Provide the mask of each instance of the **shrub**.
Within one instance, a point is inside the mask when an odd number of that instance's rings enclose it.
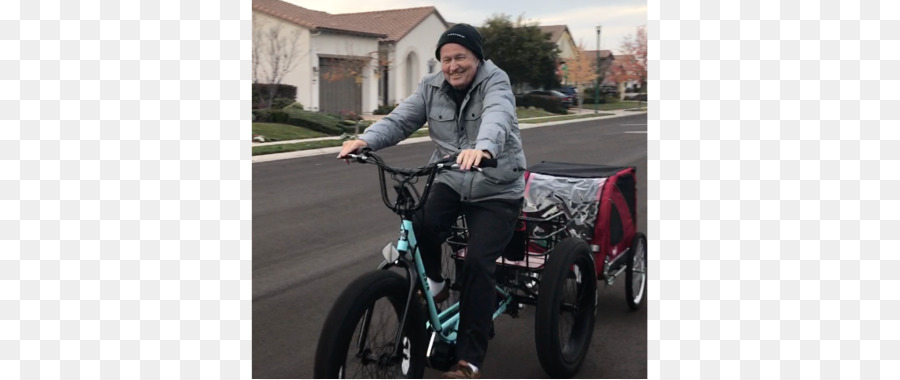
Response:
[[[269,122],[270,118],[269,111],[268,109],[253,109],[252,112],[252,121],[255,122]]]
[[[375,110],[373,112],[374,115],[386,115],[393,111],[397,106],[397,104],[395,104],[391,106],[384,105],[380,106]]]
[[[552,96],[530,95],[520,95],[516,97],[516,107],[533,107],[540,108],[552,113],[563,114],[568,114],[567,108],[562,105],[561,99]]]
[[[262,109],[257,109],[252,111],[253,117],[253,121],[256,122],[281,123],[285,123],[288,119],[288,113],[280,110]]]
[[[647,94],[638,94],[636,95],[625,97],[625,100],[640,101],[647,101]]]
[[[618,90],[616,86],[606,85],[602,85],[599,89],[599,93],[600,97],[597,103],[601,104],[608,103],[614,103],[618,102]],[[595,92],[596,91],[595,87],[588,87],[583,91],[584,99],[583,104],[588,105],[594,104]]]
[[[270,122],[275,123],[285,123],[287,122],[289,117],[287,113],[283,111],[279,110],[270,110],[269,112],[270,118]]]
[[[343,121],[338,118],[321,113],[305,111],[296,107],[288,106],[281,110],[267,109],[252,110],[254,122],[259,122],[280,123],[303,127],[315,131],[334,136],[339,136],[344,133],[353,133],[356,127],[356,122],[350,121]]]
[[[304,110],[304,106],[299,102],[295,102],[283,108],[284,109],[287,111],[290,110]]]
[[[271,84],[266,84],[256,83],[252,85],[253,97],[259,96],[264,99],[272,87],[275,86],[275,94],[274,98],[283,98],[296,99],[296,94],[297,90],[296,86],[284,84],[277,85]]]
[[[316,118],[304,117],[289,117],[287,121],[288,124],[307,128],[311,130],[331,135],[340,135],[345,132],[344,128],[338,124],[334,124],[327,121],[320,120]]]
[[[296,102],[292,99],[286,98],[275,98],[272,103],[272,109],[282,109]]]
[[[353,111],[349,111],[345,110],[344,111],[340,111],[339,116],[341,120],[346,120],[357,121],[362,120],[362,117],[358,115]]]
[[[291,99],[288,104],[293,103],[296,98],[296,94],[297,90],[296,86],[281,84],[279,85],[255,83],[252,86],[252,100],[253,108],[265,108],[269,92],[274,86],[275,94],[273,100],[273,106],[277,99],[282,98]],[[272,107],[277,108],[283,108],[281,107]]]
[[[314,112],[295,109],[287,106],[283,111],[288,114],[287,124],[303,127],[330,135],[337,136],[349,131],[352,132],[355,127],[352,125],[346,126],[342,124],[341,119],[326,114]]]

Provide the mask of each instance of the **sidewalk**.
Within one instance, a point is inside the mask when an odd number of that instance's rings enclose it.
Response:
[[[609,119],[645,113],[648,111],[612,110],[614,111],[599,111],[599,114],[613,114],[607,116],[589,117],[570,120],[553,121],[542,123],[522,123],[523,120],[534,120],[549,119],[559,117],[559,115],[520,119],[519,130],[577,122],[604,119]],[[281,153],[252,156],[253,163],[279,160],[328,154],[336,154],[340,151],[340,147],[329,147],[325,148],[312,149]],[[272,145],[298,143],[307,141],[340,140],[339,136],[328,136],[316,138],[258,143],[252,143],[252,147]],[[399,145],[430,141],[429,136],[424,137],[410,138],[400,142]],[[595,110],[589,110],[576,108],[571,115],[582,115],[593,114]],[[377,120],[383,117],[378,115],[364,117],[368,120]]]

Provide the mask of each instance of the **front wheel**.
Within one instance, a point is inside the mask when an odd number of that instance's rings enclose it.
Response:
[[[418,302],[411,302],[406,322],[398,342],[397,337],[408,294],[408,281],[397,273],[386,270],[379,270],[365,275],[352,282],[340,295],[329,313],[320,335],[315,357],[314,378],[420,378],[424,375],[425,361],[425,324],[423,312]]]
[[[550,253],[541,278],[535,318],[535,339],[539,361],[546,372],[553,378],[568,378],[574,376],[582,364],[590,345],[594,324],[597,280],[593,258],[589,247],[583,239],[569,238],[559,243]]]
[[[647,255],[646,236],[642,233],[637,233],[634,237],[630,251],[626,260],[626,282],[625,287],[627,304],[633,310],[638,309],[642,302],[646,285]]]

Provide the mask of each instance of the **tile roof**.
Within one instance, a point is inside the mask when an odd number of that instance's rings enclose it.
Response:
[[[395,42],[401,39],[433,13],[446,25],[448,25],[433,6],[356,13],[334,14],[312,10],[278,0],[253,0],[253,9],[312,29],[322,29],[346,32],[377,37],[383,42]]]
[[[381,38],[387,37],[384,33],[379,33],[358,25],[344,23],[334,19],[332,15],[324,12],[316,11],[305,8],[279,0],[252,0],[252,9],[269,15],[278,18],[315,30],[321,29]]]
[[[600,50],[600,55],[602,59],[605,59],[611,56],[612,56],[612,52],[609,50]],[[591,56],[596,56],[597,52],[597,50],[585,50],[581,53]],[[615,56],[612,58],[617,59],[618,56]]]
[[[550,33],[551,35],[550,41],[554,42],[558,42],[562,37],[564,32],[568,32],[568,29],[566,25],[539,25],[538,28],[544,33]]]
[[[434,12],[443,24],[447,25],[446,21],[440,16],[435,7],[431,6],[423,7],[366,12],[341,14],[332,15],[333,18],[347,24],[357,25],[366,29],[388,35],[382,40],[393,42],[400,40],[405,36],[413,29]]]
[[[640,79],[640,75],[644,71],[634,55],[626,54],[622,54],[615,57],[615,59],[607,69],[607,75],[611,77],[613,81],[619,82],[627,80],[636,80]]]

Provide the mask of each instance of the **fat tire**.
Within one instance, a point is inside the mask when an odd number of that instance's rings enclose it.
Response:
[[[634,237],[626,261],[625,282],[626,302],[631,310],[635,310],[639,309],[645,296],[646,289],[647,259],[647,247],[646,236],[642,233],[637,233]],[[634,277],[634,271],[636,263],[638,268],[643,272],[639,284],[635,284]]]
[[[316,351],[313,378],[336,378],[357,375],[342,373],[348,360],[348,352],[358,325],[367,309],[380,299],[387,298],[396,313],[392,315],[398,325],[404,309],[409,288],[408,280],[397,273],[387,270],[380,270],[365,274],[348,285],[335,302],[327,317],[320,335]],[[410,346],[409,369],[405,374],[401,368],[394,374],[384,374],[384,378],[423,378],[426,363],[425,352],[426,348],[425,323],[423,311],[419,302],[413,301],[410,306],[405,327]],[[391,331],[385,336],[395,336],[397,331]]]
[[[597,281],[593,258],[589,246],[584,240],[576,238],[568,238],[557,245],[549,255],[547,263],[542,272],[535,318],[535,340],[538,357],[542,367],[551,378],[568,378],[574,376],[580,368],[590,346],[595,320]],[[572,270],[576,265],[579,269],[581,277],[580,282],[583,286],[572,328],[567,337],[561,340],[560,327],[564,293],[566,282],[574,277],[576,272]]]

